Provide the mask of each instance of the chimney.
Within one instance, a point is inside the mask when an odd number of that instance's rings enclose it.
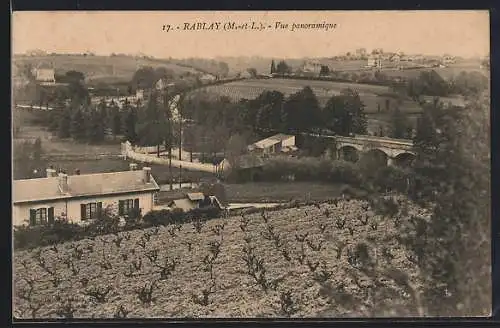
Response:
[[[134,171],[137,170],[137,164],[135,163],[130,163],[129,165],[130,171]]]
[[[143,179],[145,183],[150,183],[151,177],[151,168],[149,167],[143,167],[143,171],[144,175]]]
[[[68,175],[63,173],[60,173],[59,176],[59,187],[62,193],[67,193],[68,191]]]
[[[47,169],[46,170],[46,177],[56,177],[56,170],[52,169],[53,168],[49,168]]]

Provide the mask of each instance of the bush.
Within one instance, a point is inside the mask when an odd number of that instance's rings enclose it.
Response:
[[[409,170],[401,168],[390,166],[386,166],[388,167],[383,167],[377,170],[374,176],[373,181],[374,186],[380,191],[386,192],[387,191],[394,191],[406,193],[409,191],[409,182],[412,178],[412,174]]]
[[[53,244],[77,239],[84,234],[82,226],[59,219],[56,219],[53,225],[49,226],[39,226],[31,227],[27,226],[15,227],[13,238],[15,250],[20,249],[52,245]]]
[[[125,218],[125,222],[124,229],[126,230],[130,230],[140,228],[142,219],[141,209],[139,209],[133,208],[128,214]]]
[[[166,225],[171,224],[171,212],[168,210],[160,210],[158,211],[151,211],[144,215],[143,220],[145,225],[148,226],[157,226],[161,225],[165,226]]]
[[[309,157],[303,158],[284,158],[273,158],[267,161],[263,168],[261,175],[261,180],[268,181],[275,181],[288,179],[292,176],[295,181],[311,181],[330,182],[351,184],[354,186],[362,186],[362,177],[356,165],[352,163],[344,161],[334,161],[325,159],[321,159]]]

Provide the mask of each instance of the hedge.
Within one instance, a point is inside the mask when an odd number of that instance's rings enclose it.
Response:
[[[140,212],[125,220],[125,225],[120,225],[120,221],[119,217],[105,215],[87,225],[81,225],[58,219],[51,225],[36,226],[34,227],[27,226],[15,227],[13,238],[15,250],[28,249],[38,247],[48,246],[62,242],[80,240],[89,237],[151,227],[151,226],[166,225],[189,222],[194,219],[206,220],[220,217],[222,213],[221,210],[215,207],[207,207],[209,208],[197,209],[186,212],[179,210],[167,211],[169,210],[152,211],[141,217]]]

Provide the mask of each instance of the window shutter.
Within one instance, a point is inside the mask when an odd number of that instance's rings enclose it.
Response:
[[[137,211],[139,208],[139,199],[137,198],[135,199],[134,200],[134,207]]]
[[[30,225],[32,226],[36,225],[36,210],[34,209],[30,209],[30,216],[29,221],[30,219]]]
[[[82,220],[86,219],[86,205],[84,204],[79,205],[81,206],[81,219],[84,219]]]
[[[102,202],[98,202],[97,205],[97,214],[98,218],[100,218],[102,214]]]
[[[48,223],[50,224],[54,224],[54,207],[50,207],[49,209],[48,207]]]
[[[123,200],[119,200],[119,215],[123,215],[124,213],[124,202]]]

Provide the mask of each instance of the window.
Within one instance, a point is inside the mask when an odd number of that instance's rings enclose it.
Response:
[[[84,220],[93,219],[97,218],[100,214],[102,209],[102,203],[100,202],[91,202],[93,203],[81,204],[81,219]]]
[[[52,224],[54,221],[54,209],[53,207],[47,208],[43,207],[45,208],[30,209],[30,217],[29,221],[31,226],[41,225],[48,224],[46,223]]]
[[[119,203],[119,215],[125,215],[129,213],[132,209],[139,209],[139,200],[137,197],[136,199],[132,199],[120,200]]]

